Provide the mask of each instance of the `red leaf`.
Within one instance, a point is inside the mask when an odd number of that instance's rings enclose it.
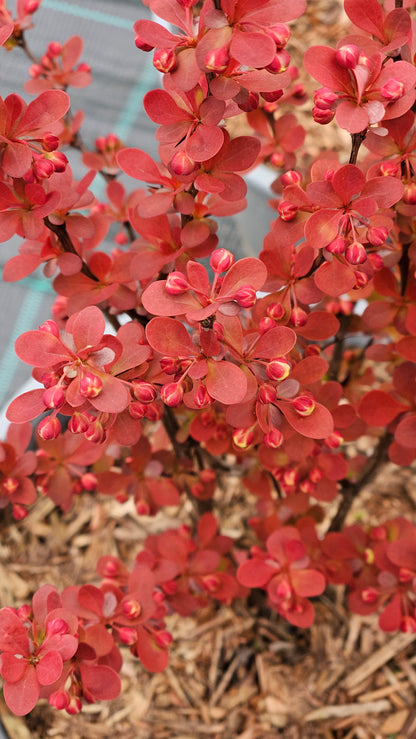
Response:
[[[36,668],[37,676],[40,684],[45,686],[50,685],[57,681],[62,674],[63,662],[61,655],[56,651],[50,651],[42,656]]]
[[[282,326],[276,326],[261,336],[254,348],[250,353],[250,356],[258,358],[270,359],[274,357],[281,356],[289,353],[296,343],[296,335],[294,331],[288,327]]]
[[[138,629],[137,654],[144,667],[150,672],[155,673],[161,672],[167,667],[169,660],[169,653],[167,649],[158,646],[153,636],[143,628]]]
[[[118,697],[121,690],[121,682],[119,676],[112,668],[105,665],[88,665],[84,663],[79,665],[82,684],[88,693],[94,701],[103,700],[112,700]]]
[[[224,296],[234,294],[242,286],[250,285],[256,290],[260,290],[264,283],[267,277],[267,269],[264,264],[258,259],[252,257],[248,257],[237,261],[226,274],[222,283],[220,291],[220,296]]]
[[[243,585],[250,588],[259,587],[264,587],[269,581],[275,571],[273,567],[258,559],[250,559],[243,563],[237,570],[237,580]]]
[[[335,315],[332,314],[325,311],[314,311],[313,313],[309,314],[305,326],[296,328],[297,334],[311,341],[320,341],[328,339],[336,334],[339,329],[339,322]]]
[[[319,267],[315,275],[315,283],[322,292],[328,295],[336,297],[344,293],[348,293],[356,284],[355,272],[346,264],[335,258],[330,262],[326,262]]]
[[[407,410],[407,406],[394,399],[389,393],[379,390],[371,390],[363,396],[358,407],[358,412],[362,419],[371,426],[385,426],[391,422],[400,413]]]
[[[372,36],[380,39],[384,39],[384,34],[383,11],[378,0],[368,0],[364,3],[359,0],[345,0],[344,5],[345,11],[352,22],[359,28],[365,31]]]
[[[227,405],[241,402],[245,396],[247,389],[247,380],[245,374],[238,366],[227,361],[208,361],[209,370],[206,379],[206,387],[210,395],[215,399]]]
[[[232,57],[242,64],[250,67],[259,68],[264,67],[271,63],[274,58],[276,51],[276,46],[272,39],[264,33],[258,32],[247,32],[239,31],[238,25],[235,25],[230,47],[230,52]]]
[[[52,367],[62,362],[68,361],[72,359],[72,355],[69,351],[56,336],[45,331],[38,331],[34,330],[26,332],[17,338],[15,345],[15,349],[16,353],[22,361],[33,366],[44,367]]]
[[[151,320],[146,329],[146,333],[148,341],[152,348],[161,354],[174,357],[179,356],[196,356],[198,352],[189,335],[184,325],[175,319],[169,318],[162,318],[156,317]]]
[[[151,157],[145,152],[139,149],[133,148],[126,148],[119,151],[116,157],[119,167],[128,175],[138,180],[153,183],[159,183],[163,181],[162,177],[157,166]]]
[[[317,403],[313,412],[308,416],[300,416],[294,411],[289,403],[279,401],[278,406],[291,426],[299,433],[308,438],[318,439],[328,437],[333,431],[334,426],[332,416],[328,409],[319,403]]]
[[[29,656],[29,645],[27,631],[21,620],[13,610],[6,607],[0,611],[0,651],[9,652],[13,654],[19,654],[25,656]]]
[[[42,398],[43,398],[44,389],[35,389],[22,394],[13,400],[6,411],[6,416],[9,421],[17,423],[21,423],[25,421],[29,421],[42,414],[45,410],[45,405]]]
[[[36,675],[35,668],[31,665],[27,665],[24,675],[17,683],[5,683],[4,688],[4,698],[6,703],[9,708],[15,715],[20,716],[26,715],[34,708],[39,697],[39,684]]]
[[[399,422],[395,432],[395,438],[398,444],[399,444],[407,449],[416,449],[416,414],[413,413],[408,415]]]
[[[105,329],[105,319],[100,309],[95,306],[90,306],[85,308],[72,318],[71,325],[71,329],[75,344],[78,350],[89,347],[94,347],[99,344],[103,336]]]
[[[143,293],[142,298],[142,304],[149,313],[158,316],[180,316],[191,310],[198,310],[202,307],[200,303],[191,293],[187,293],[177,296],[171,296],[165,289],[166,281],[159,280],[149,285]]]
[[[311,597],[319,595],[325,590],[326,583],[323,575],[318,571],[311,569],[297,570],[293,569],[290,573],[291,582],[297,595],[303,597]]]

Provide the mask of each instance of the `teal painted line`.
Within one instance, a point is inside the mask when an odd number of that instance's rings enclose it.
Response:
[[[32,329],[44,298],[42,292],[28,292],[24,297],[19,314],[0,362],[0,406],[2,405],[9,392],[10,385],[20,361],[14,351],[14,345],[16,338],[26,331]]]
[[[89,8],[85,8],[62,0],[43,0],[41,8],[50,9],[80,18],[101,23],[107,25],[118,28],[132,30],[133,24],[132,20]]]

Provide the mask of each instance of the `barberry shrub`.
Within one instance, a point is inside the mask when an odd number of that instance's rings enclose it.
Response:
[[[127,148],[112,132],[98,137],[93,152],[81,138],[82,114],[71,115],[68,88],[88,86],[92,70],[82,61],[83,41],[76,35],[62,44],[52,40],[38,61],[28,49],[26,36],[41,0],[18,0],[15,16],[0,3],[0,43],[11,53],[27,52],[31,64],[24,90],[34,98],[28,103],[16,93],[0,99],[0,241],[21,237],[20,251],[5,264],[4,280],[18,281],[42,266],[57,295],[52,318],[16,340],[16,354],[33,369],[35,388],[15,398],[8,407],[9,432],[0,446],[0,508],[10,507],[17,521],[29,515],[39,493],[67,513],[75,496],[88,492],[134,503],[138,516],[155,516],[165,505],[181,509],[167,531],[148,537],[132,564],[109,554],[97,562],[97,581],[58,590],[47,582],[34,593],[31,604],[0,609],[0,667],[6,703],[18,716],[30,712],[40,698],[73,715],[83,704],[117,697],[123,649],[128,649],[151,673],[165,670],[170,655],[169,615],[189,616],[208,603],[229,604],[257,589],[273,610],[295,627],[308,628],[314,621],[314,602],[330,584],[344,587],[351,612],[364,615],[378,612],[381,630],[416,632],[416,528],[401,516],[370,526],[344,523],[353,500],[387,460],[406,467],[416,458],[416,168],[414,7],[407,1],[345,0],[345,11],[355,28],[333,48],[317,46],[305,51],[304,68],[322,86],[314,92],[313,126],[338,125],[351,135],[350,158],[325,148],[325,128],[321,129],[322,152],[312,158],[304,148],[304,132],[293,109],[307,97],[286,47],[306,0],[144,0],[157,20],[138,20],[130,42],[150,54],[163,82],[144,96],[145,113],[158,125],[159,161],[137,148]],[[216,221],[246,208],[245,173],[262,163],[276,167],[271,228],[258,255],[239,259],[219,242]],[[237,474],[253,508],[241,541],[218,531],[223,487],[228,476]],[[70,150],[80,148],[86,171],[80,182],[72,179]],[[99,175],[106,181],[105,196],[99,201],[88,188]],[[111,226],[115,244],[111,250],[102,246]],[[129,188],[117,179],[122,172],[130,178]],[[183,498],[193,500],[193,519]]]

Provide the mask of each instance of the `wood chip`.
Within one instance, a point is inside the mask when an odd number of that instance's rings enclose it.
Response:
[[[304,721],[309,722],[327,720],[331,718],[335,718],[365,715],[369,713],[380,713],[391,710],[391,703],[387,700],[381,700],[377,701],[372,701],[362,704],[358,703],[339,705],[332,705],[324,706],[309,713],[304,717]]]
[[[369,676],[412,643],[416,638],[416,634],[408,634],[400,633],[392,638],[388,643],[372,654],[356,669],[351,672],[342,682],[342,686],[347,690],[357,685]]]

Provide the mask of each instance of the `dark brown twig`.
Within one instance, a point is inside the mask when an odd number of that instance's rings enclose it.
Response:
[[[387,450],[392,440],[392,434],[386,431],[384,435],[380,438],[378,445],[373,455],[369,457],[362,471],[360,478],[355,483],[347,483],[344,487],[342,494],[342,500],[336,514],[333,519],[329,527],[328,531],[339,531],[343,525],[354,500],[364,486],[368,484],[375,476],[386,461]]]

